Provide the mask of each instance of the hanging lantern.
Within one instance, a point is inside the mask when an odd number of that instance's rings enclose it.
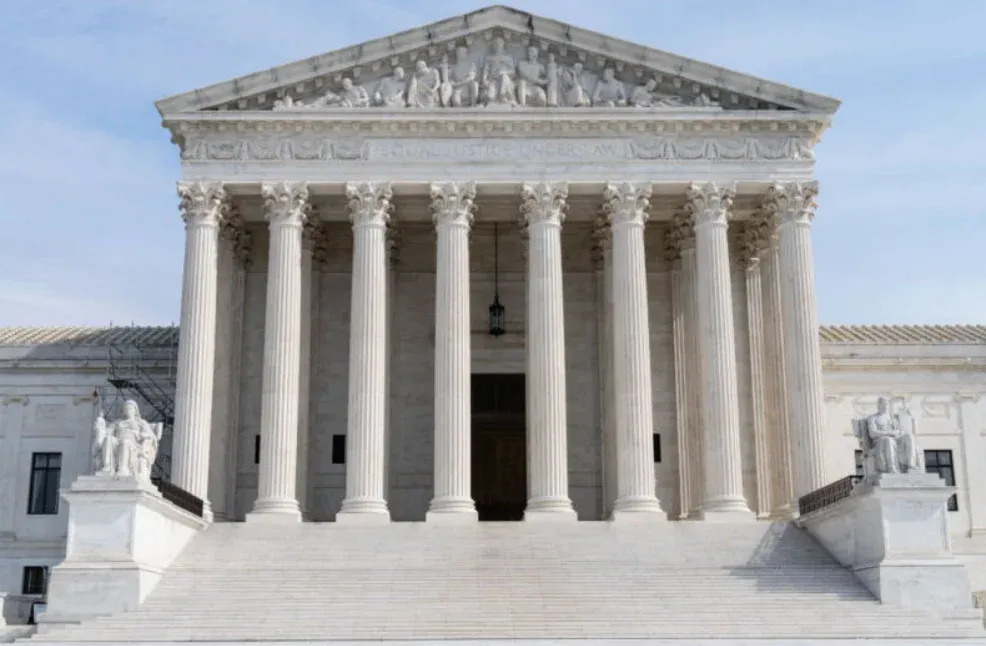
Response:
[[[505,334],[505,309],[499,300],[498,287],[498,234],[497,223],[494,221],[494,300],[489,309],[489,316],[490,334],[496,337]]]

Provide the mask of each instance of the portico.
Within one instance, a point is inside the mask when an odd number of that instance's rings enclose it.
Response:
[[[159,102],[165,124],[181,149],[183,176],[179,186],[187,232],[182,342],[173,461],[176,484],[209,501],[220,518],[284,522],[305,518],[353,524],[422,519],[437,523],[473,522],[477,517],[472,484],[471,374],[523,373],[526,384],[526,521],[720,519],[787,516],[795,497],[824,485],[822,396],[810,240],[815,194],[813,149],[837,104],[834,100],[689,61],[685,73],[647,49],[612,40],[603,56],[582,32],[562,43],[549,30],[533,41],[515,11],[494,7],[469,22],[432,25],[427,46],[371,44],[280,68],[274,81],[248,77]],[[506,310],[506,335],[490,335],[486,315],[497,284]]]
[[[416,254],[433,256],[433,492],[426,517],[429,522],[472,522],[478,517],[470,488],[472,466],[470,376],[477,369],[471,348],[479,337],[485,357],[507,356],[523,347],[521,371],[527,379],[527,468],[530,488],[525,520],[575,520],[569,492],[568,412],[572,405],[567,390],[564,253],[592,252],[602,278],[596,347],[589,349],[608,372],[596,390],[602,439],[615,453],[612,465],[601,464],[606,516],[616,520],[665,519],[670,506],[682,518],[754,517],[743,484],[733,287],[730,267],[788,243],[794,252],[780,255],[772,281],[804,270],[805,252],[790,235],[810,225],[813,185],[794,182],[758,186],[695,181],[690,183],[533,181],[516,184],[446,181],[423,184],[382,181],[348,182],[341,187],[315,181],[265,181],[253,186],[205,179],[181,182],[182,207],[189,231],[184,312],[191,330],[205,329],[196,358],[215,356],[215,346],[231,335],[231,317],[215,307],[215,284],[230,279],[219,275],[218,246],[246,247],[264,235],[249,233],[261,225],[268,230],[259,441],[258,494],[247,521],[299,521],[307,498],[299,471],[311,469],[304,451],[314,430],[298,424],[303,412],[312,409],[312,386],[306,399],[301,382],[317,383],[310,373],[314,347],[302,347],[302,311],[311,319],[313,294],[325,257],[334,248],[351,247],[348,381],[345,494],[336,522],[387,522],[391,517],[387,498],[388,442],[393,413],[388,395],[394,293],[388,282],[396,270],[402,230],[414,232]],[[471,303],[471,254],[476,246],[488,257],[488,238],[470,239],[475,227],[491,223],[522,244],[523,265],[509,268],[521,277],[527,302],[510,301],[524,312],[515,340],[491,338],[475,315],[487,302]],[[673,362],[680,411],[690,398],[700,402],[702,424],[679,419],[679,500],[658,501],[653,457],[655,432],[652,365]],[[674,283],[670,304],[676,339],[673,356],[654,356],[651,349],[648,265],[662,257]],[[189,447],[216,444],[209,425],[176,427],[175,483],[208,500],[208,460],[194,460]],[[788,332],[785,357],[792,370],[805,369],[815,337],[810,324]],[[795,318],[786,312],[813,306],[810,280],[782,295],[780,312],[770,310],[770,318]],[[792,454],[803,487],[815,486],[802,472],[816,457],[771,446],[770,451]],[[219,371],[180,380],[177,400],[194,398],[196,383]],[[731,237],[744,242],[742,257],[729,249]],[[785,214],[787,227],[774,225],[778,211]],[[416,313],[404,310],[396,317],[406,322]],[[776,444],[784,438],[771,431],[769,441]]]

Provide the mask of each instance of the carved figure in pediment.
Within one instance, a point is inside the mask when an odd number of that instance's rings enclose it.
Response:
[[[407,107],[407,101],[406,95],[408,83],[404,68],[399,66],[394,68],[392,75],[381,80],[374,95],[374,104],[378,106],[389,107]]]
[[[97,475],[114,477],[133,477],[146,482],[150,482],[152,468],[156,457],[163,430],[163,423],[150,424],[142,419],[137,404],[132,400],[127,400],[124,404],[124,418],[108,425],[101,410],[93,426],[93,439],[92,452],[94,463],[94,469]]]
[[[877,411],[869,416],[853,420],[853,431],[859,441],[863,453],[864,467],[864,476],[871,478],[882,473],[923,473],[925,469],[922,452],[914,439],[915,423],[909,410],[905,409],[902,414],[892,414],[889,409],[889,403],[887,397],[880,396],[877,401]]]
[[[703,92],[698,95],[695,99],[693,103],[694,107],[702,107],[721,108],[721,105],[707,94]]]
[[[570,68],[562,68],[559,73],[559,83],[561,90],[561,102],[564,107],[584,107],[590,105],[590,101],[588,93],[585,88],[584,67],[582,63],[577,62]]]
[[[630,105],[643,108],[660,107],[669,108],[686,107],[685,101],[679,97],[672,95],[665,95],[656,92],[657,83],[656,79],[651,78],[642,85],[635,88],[630,97]]]
[[[276,111],[286,110],[302,108],[306,106],[300,101],[296,101],[289,95],[285,95],[283,98],[276,100],[273,106],[273,110]]]
[[[602,107],[623,107],[627,105],[627,101],[626,90],[624,84],[615,78],[615,71],[611,68],[605,68],[602,75],[595,88],[592,99],[592,105]]]
[[[544,107],[548,106],[547,95],[547,90],[549,82],[545,65],[540,62],[538,48],[531,45],[528,49],[528,58],[518,64],[517,100],[521,106],[536,107]]]
[[[482,73],[482,86],[486,105],[498,105],[513,106],[517,105],[515,77],[516,73],[516,65],[513,57],[505,52],[505,40],[501,37],[496,37],[493,42],[493,51],[485,60]]]
[[[460,45],[456,50],[456,59],[455,64],[449,67],[446,60],[443,82],[443,104],[452,107],[474,107],[479,101],[479,86],[477,65],[469,59],[469,48]]]
[[[425,60],[417,60],[415,72],[411,80],[408,92],[407,103],[410,108],[431,108],[439,106],[439,92],[441,84],[441,78],[438,70],[434,68],[429,68]]]
[[[345,77],[342,81],[342,92],[339,96],[340,100],[340,107],[369,107],[370,103],[368,94],[362,85],[355,84],[353,80]]]

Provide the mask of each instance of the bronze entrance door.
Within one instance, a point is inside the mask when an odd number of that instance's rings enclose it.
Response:
[[[527,497],[526,448],[524,399],[525,385],[523,374],[472,375],[472,491],[480,521],[499,521],[522,520]]]

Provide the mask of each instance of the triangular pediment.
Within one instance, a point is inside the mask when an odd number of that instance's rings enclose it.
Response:
[[[156,104],[162,115],[196,111],[331,110],[337,108],[396,109],[400,108],[487,107],[629,107],[658,109],[751,110],[787,110],[831,114],[840,106],[837,100],[646,47],[503,6],[492,7],[161,100]]]

